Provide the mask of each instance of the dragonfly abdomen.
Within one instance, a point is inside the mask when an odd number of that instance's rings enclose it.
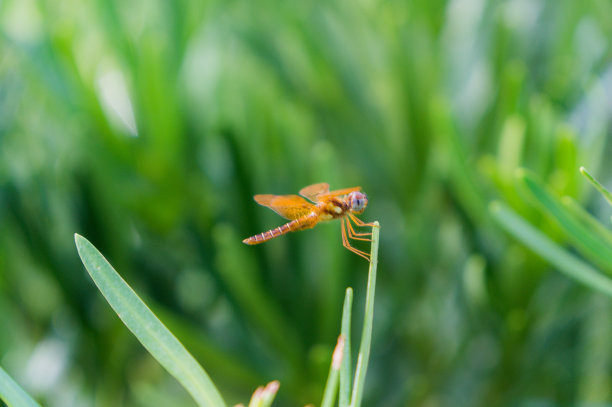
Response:
[[[255,235],[243,240],[243,243],[251,245],[259,244],[293,231],[311,228],[316,224],[316,217],[308,215],[301,218],[293,220],[283,225],[257,235]]]

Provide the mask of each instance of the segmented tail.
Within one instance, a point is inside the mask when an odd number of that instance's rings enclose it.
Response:
[[[285,224],[274,229],[269,230],[260,234],[252,236],[248,238],[243,240],[243,243],[250,245],[254,245],[262,243],[277,237],[293,231],[305,229],[309,228],[314,226],[313,220],[313,216],[306,216],[301,218],[293,220]]]

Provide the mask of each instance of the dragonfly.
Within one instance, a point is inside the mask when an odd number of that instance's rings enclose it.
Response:
[[[340,219],[343,246],[354,253],[370,261],[370,255],[352,246],[349,239],[364,241],[371,241],[372,232],[357,232],[352,223],[357,227],[377,227],[375,223],[365,223],[355,215],[363,213],[368,203],[367,195],[361,191],[361,187],[354,187],[330,191],[328,183],[318,183],[302,188],[298,193],[302,196],[294,195],[283,195],[261,194],[254,196],[254,200],[259,204],[269,208],[290,221],[284,225],[250,237],[243,240],[244,244],[253,245],[260,244],[287,233],[312,228],[321,222]]]

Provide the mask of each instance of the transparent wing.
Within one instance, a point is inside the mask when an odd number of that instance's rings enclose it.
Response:
[[[255,195],[254,200],[261,205],[269,208],[285,218],[292,220],[297,219],[310,213],[315,206],[307,201],[303,198],[297,195],[277,195],[266,194],[262,195]]]
[[[325,194],[329,192],[329,183],[317,183],[319,184],[315,184],[302,188],[299,192],[299,194],[305,197],[313,202],[318,202],[317,196]]]
[[[355,187],[347,188],[336,190],[322,194],[320,197],[332,197],[346,195],[352,192],[359,191],[361,191],[361,188],[362,187],[359,186]]]

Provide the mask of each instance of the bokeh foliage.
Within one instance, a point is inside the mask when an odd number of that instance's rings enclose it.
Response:
[[[99,248],[209,372],[229,403],[247,400],[253,388],[276,378],[282,382],[276,405],[299,405],[320,400],[330,357],[338,332],[345,286],[354,286],[357,310],[365,292],[366,262],[343,249],[337,223],[254,247],[243,246],[241,239],[279,225],[282,219],[251,201],[254,193],[293,193],[309,183],[327,181],[335,188],[361,185],[371,198],[363,219],[380,221],[382,227],[376,317],[364,405],[411,406],[571,405],[612,402],[612,311],[610,300],[562,275],[499,227],[488,214],[489,201],[499,199],[560,245],[572,248],[577,244],[516,179],[516,168],[525,167],[557,196],[568,196],[610,228],[610,208],[577,172],[583,164],[608,186],[611,178],[612,4],[605,0],[514,0],[277,2],[273,1],[90,1],[3,0],[0,9],[0,327],[0,363],[19,382],[47,405],[191,405],[188,397],[127,332],[87,278],[73,246],[73,232],[84,235]],[[577,252],[607,273],[611,259],[591,257],[578,244]]]

